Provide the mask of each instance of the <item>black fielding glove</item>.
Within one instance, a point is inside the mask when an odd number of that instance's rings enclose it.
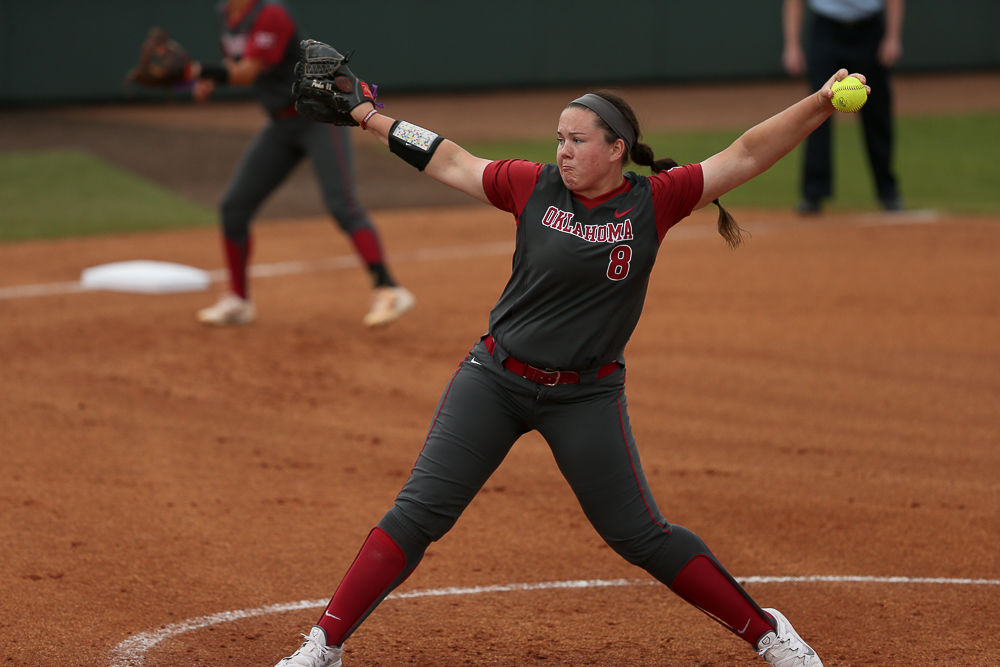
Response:
[[[375,87],[358,78],[347,66],[349,56],[344,56],[330,45],[311,39],[307,39],[300,42],[301,55],[294,71],[293,93],[296,99],[295,108],[300,115],[311,120],[345,126],[358,126],[358,122],[351,117],[350,112],[357,106],[366,102],[376,103]]]

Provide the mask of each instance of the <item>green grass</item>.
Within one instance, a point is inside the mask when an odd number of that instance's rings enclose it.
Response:
[[[0,152],[0,241],[83,236],[214,224],[213,211],[189,201],[132,173],[109,164],[88,153],[72,151],[40,152]]]
[[[69,237],[208,225],[215,224],[215,213],[136,175],[83,152],[62,151],[56,152],[0,152],[0,241]],[[1000,114],[984,113],[948,116],[909,116],[898,119],[896,165],[904,199],[909,209],[932,209],[962,213],[1000,214],[1000,163],[995,154],[1000,141]],[[874,210],[876,203],[857,118],[837,115],[835,130],[835,196],[827,205],[834,210]],[[727,206],[792,208],[797,200],[801,147],[762,175],[725,196]],[[729,145],[745,128],[690,132],[654,133],[645,138],[659,156],[669,156],[682,163],[700,161]],[[555,140],[478,143],[466,143],[465,147],[478,156],[490,158],[520,157],[541,162],[554,161]]]
[[[896,169],[907,208],[916,209],[928,208],[961,213],[1000,214],[1000,161],[996,157],[996,148],[1000,143],[1000,114],[970,114],[958,116],[906,116],[897,121],[897,142]],[[836,116],[834,132],[834,196],[828,204],[829,208],[843,210],[875,210],[877,202],[865,153],[860,123],[855,116]],[[727,194],[723,201],[730,206],[790,208],[797,202],[802,150],[800,146],[759,177]],[[698,162],[726,147],[746,128],[690,132],[652,133],[644,138],[660,157],[671,157],[681,163]],[[466,148],[477,155],[494,159],[515,156],[542,162],[555,161],[555,139],[544,141],[467,144]]]

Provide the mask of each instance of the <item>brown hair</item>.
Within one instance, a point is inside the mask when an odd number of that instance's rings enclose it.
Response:
[[[676,167],[678,163],[670,158],[656,158],[652,147],[638,140],[641,134],[637,118],[629,104],[619,96],[608,91],[599,91],[595,93],[616,107],[635,131],[636,139],[635,144],[623,160],[623,166],[631,161],[638,165],[649,167],[654,174]],[[749,234],[739,226],[728,210],[723,207],[718,198],[711,202],[719,208],[718,231],[732,249],[738,247]],[[599,125],[604,131],[608,142],[612,143],[619,137],[599,115],[595,114]]]

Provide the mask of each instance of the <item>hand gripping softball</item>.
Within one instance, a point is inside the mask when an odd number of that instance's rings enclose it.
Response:
[[[296,99],[295,108],[300,115],[316,121],[348,126],[359,125],[350,115],[351,110],[365,102],[376,104],[375,86],[371,87],[355,75],[347,65],[350,55],[344,56],[330,45],[307,38],[300,43],[301,52],[299,60],[295,67],[295,81],[293,85],[293,93]]]

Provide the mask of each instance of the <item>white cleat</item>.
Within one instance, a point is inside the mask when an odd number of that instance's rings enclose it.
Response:
[[[218,326],[246,325],[253,322],[256,317],[256,311],[252,302],[232,294],[226,294],[213,305],[198,311],[197,316],[198,321],[204,324]]]
[[[303,635],[305,640],[301,647],[291,655],[280,660],[274,667],[341,667],[342,648],[326,646],[326,633],[320,626],[314,626],[308,635]]]
[[[766,633],[758,642],[757,649],[760,656],[774,667],[822,667],[822,662],[816,653],[795,631],[785,616],[775,609],[767,608],[763,610],[772,616],[776,623],[776,630]]]
[[[382,287],[376,288],[370,311],[364,316],[363,321],[366,326],[371,327],[383,326],[394,321],[413,308],[415,304],[415,298],[413,294],[403,287]]]

